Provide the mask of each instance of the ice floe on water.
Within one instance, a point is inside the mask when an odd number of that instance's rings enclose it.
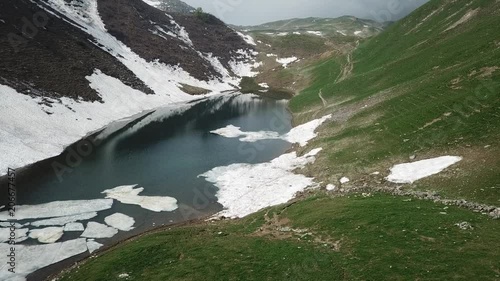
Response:
[[[134,228],[133,226],[135,222],[134,218],[128,216],[120,213],[116,213],[114,214],[109,216],[105,218],[105,223],[109,225],[110,226],[122,231],[129,231],[133,229]]]
[[[83,232],[85,228],[84,227],[82,223],[69,223],[65,225],[63,230],[65,231],[63,232]]]
[[[103,246],[103,244],[97,242],[92,239],[88,239],[87,242],[87,247],[90,254],[91,252],[91,254]]]
[[[107,226],[103,224],[95,222],[89,222],[85,230],[81,235],[81,237],[92,238],[110,238],[117,234],[118,230],[112,227]]]
[[[56,201],[48,203],[36,205],[23,205],[17,206],[15,216],[17,220],[59,217],[70,216],[111,209],[114,200],[108,199],[95,199],[93,200],[82,200],[60,201]],[[0,213],[0,220],[7,220],[11,218],[8,212],[6,211]]]
[[[331,118],[333,116],[330,114],[318,119],[313,120],[304,124],[297,126],[291,129],[291,131],[284,136],[285,140],[291,143],[298,143],[302,146],[305,146],[310,140],[314,139],[317,135],[315,131],[318,127]]]
[[[442,171],[452,165],[462,160],[462,158],[457,156],[444,156],[442,157],[434,158],[410,163],[400,164],[393,166],[390,171],[391,171],[390,175],[386,178],[388,181],[396,183],[412,183],[423,178],[436,174]]]
[[[215,168],[199,176],[213,183],[219,189],[216,195],[219,203],[224,206],[224,210],[216,215],[234,218],[239,217],[243,217],[266,207],[285,203],[293,198],[295,194],[309,187],[317,187],[317,184],[310,178],[303,175],[293,173],[292,171],[315,161],[315,156],[322,150],[319,148],[311,151],[303,156],[298,157],[295,152],[285,154],[269,162],[257,164],[236,164]]]
[[[327,115],[323,117],[311,121],[293,128],[288,133],[281,135],[276,132],[270,131],[248,132],[241,131],[240,127],[229,125],[223,128],[211,131],[212,134],[216,134],[224,137],[231,138],[239,138],[240,141],[249,142],[255,142],[260,140],[277,139],[281,139],[287,141],[291,143],[297,143],[304,147],[309,141],[317,136],[315,130],[322,124],[326,121],[331,118],[331,115]]]
[[[17,243],[21,242],[27,239],[27,234],[29,230],[30,229],[25,228],[19,229],[15,228],[14,232],[15,234],[15,240],[13,240]],[[8,228],[0,228],[0,243],[7,242],[11,236],[12,231],[10,227]]]
[[[8,270],[11,266],[9,263],[11,258],[7,256],[10,252],[11,245],[4,243],[0,243],[0,252],[2,253],[0,256],[0,280],[10,281],[11,280],[25,280],[27,275],[37,270],[59,262],[87,251],[86,239],[76,239],[64,242],[42,245],[34,245],[30,246],[20,245],[16,245],[15,255],[16,255],[15,273],[9,272]]]
[[[171,197],[149,196],[141,196],[137,194],[141,193],[145,188],[134,188],[138,185],[129,185],[127,186],[121,186],[111,189],[103,191],[102,193],[106,194],[106,198],[114,199],[120,202],[125,204],[129,204],[138,205],[145,209],[147,209],[155,212],[172,211],[178,208],[176,199]]]
[[[279,139],[282,137],[276,132],[270,131],[248,132],[244,132],[239,129],[241,128],[232,125],[228,125],[227,127],[211,131],[211,133],[223,136],[229,138],[240,138],[240,141],[253,142],[266,139]]]
[[[40,243],[47,243],[45,244],[53,243],[57,242],[63,235],[64,234],[63,227],[46,227],[48,228],[38,229],[34,229],[29,232],[29,237],[33,239],[37,239]]]
[[[90,213],[86,213],[68,216],[52,218],[53,219],[48,219],[36,221],[31,223],[31,225],[36,227],[45,226],[60,226],[78,221],[82,221],[91,219],[97,216],[97,212],[88,212]]]

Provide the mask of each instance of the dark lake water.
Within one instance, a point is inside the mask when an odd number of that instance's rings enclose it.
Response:
[[[70,147],[62,155],[19,170],[17,174],[17,205],[32,205],[57,201],[89,199],[101,199],[105,197],[102,191],[124,185],[137,185],[146,189],[139,195],[175,197],[180,208],[171,212],[153,212],[134,205],[126,205],[115,200],[112,209],[99,212],[99,216],[90,220],[103,223],[104,217],[117,212],[123,213],[136,219],[135,229],[129,232],[120,232],[112,239],[96,239],[106,245],[156,227],[208,216],[223,209],[214,196],[217,190],[214,186],[198,176],[216,167],[237,163],[260,163],[272,160],[285,152],[291,145],[283,140],[265,140],[254,143],[248,143],[211,134],[210,131],[230,125],[241,127],[243,131],[275,131],[282,134],[291,130],[291,117],[287,111],[285,102],[248,95],[214,97],[184,106],[185,110],[178,110],[178,105],[159,109],[142,115],[135,119],[115,123],[105,130],[90,137],[86,140]],[[81,233],[66,232],[60,241],[77,238]],[[1,183],[2,194],[6,194],[6,179],[2,178]],[[79,149],[86,152],[76,157],[69,154]],[[29,239],[22,244],[37,244],[35,240]],[[6,199],[2,195],[0,205],[6,205]],[[58,164],[59,169],[55,170],[54,162]],[[60,170],[61,164],[68,170]],[[88,145],[92,140],[97,145]]]

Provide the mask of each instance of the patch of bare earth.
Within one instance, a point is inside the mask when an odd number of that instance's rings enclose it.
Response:
[[[480,9],[478,8],[477,8],[473,10],[470,10],[461,18],[456,22],[454,23],[445,30],[443,31],[446,32],[455,28],[458,26],[463,24],[467,22],[479,13]]]
[[[336,240],[328,236],[318,234],[311,230],[306,228],[304,229],[295,228],[291,227],[291,221],[287,218],[283,218],[274,212],[271,218],[268,211],[264,216],[265,222],[259,229],[252,234],[253,236],[284,240],[285,239],[294,239],[302,241],[308,241],[317,245],[327,247],[335,251],[339,251],[341,246],[341,240]]]
[[[496,66],[492,66],[490,67],[484,67],[478,70],[474,70],[469,73],[468,77],[471,78],[475,77],[478,78],[488,78],[492,76],[495,71],[500,70],[500,67]]]

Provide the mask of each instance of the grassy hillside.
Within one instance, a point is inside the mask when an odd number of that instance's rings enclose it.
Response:
[[[290,107],[297,115],[297,122],[302,122],[323,114],[333,113],[336,121],[323,128],[322,137],[313,145],[327,148],[321,161],[317,162],[318,172],[324,181],[332,181],[342,173],[369,183],[374,182],[362,176],[375,170],[383,172],[396,162],[409,161],[408,157],[415,155],[417,159],[444,154],[462,155],[464,159],[455,169],[441,175],[417,183],[415,187],[441,191],[444,195],[500,205],[500,165],[498,140],[500,136],[500,42],[496,28],[500,23],[500,3],[493,1],[432,1],[406,18],[390,27],[383,33],[361,44],[349,59],[354,63],[349,64],[346,58],[329,58],[316,65],[311,72],[314,78],[313,83],[290,102]],[[318,95],[320,91],[328,103],[324,106]],[[319,170],[325,166],[331,168],[328,174]],[[349,73],[342,80],[342,72]]]
[[[320,128],[318,138],[300,152],[316,147],[324,148],[315,164],[300,172],[314,177],[324,185],[331,183],[339,186],[337,192],[311,191],[287,205],[270,208],[240,220],[207,223],[164,230],[128,242],[80,265],[63,276],[62,280],[122,280],[117,277],[123,273],[129,274],[129,280],[440,280],[500,280],[499,221],[468,209],[410,197],[396,196],[375,190],[431,191],[450,199],[461,199],[496,206],[500,205],[500,48],[500,2],[492,0],[462,1],[433,0],[376,37],[360,43],[356,50],[319,57],[319,62],[296,70],[307,76],[308,86],[289,103],[297,124],[332,113],[335,120]],[[443,155],[462,155],[463,160],[444,172],[409,185],[394,185],[383,180],[392,164]],[[347,175],[352,181],[340,186],[337,179]]]

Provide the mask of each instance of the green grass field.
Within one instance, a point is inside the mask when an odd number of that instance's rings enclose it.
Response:
[[[485,216],[462,209],[417,200],[380,194],[367,198],[357,195],[350,197],[333,198],[323,195],[318,195],[287,207],[282,206],[263,211],[241,220],[204,225],[180,227],[144,236],[105,253],[98,258],[89,260],[68,274],[64,274],[61,280],[124,280],[118,275],[126,273],[130,276],[127,280],[406,280],[410,279],[429,280],[499,280],[500,252],[492,249],[498,242],[499,223]],[[472,229],[463,230],[454,225],[464,221],[471,223]]]

